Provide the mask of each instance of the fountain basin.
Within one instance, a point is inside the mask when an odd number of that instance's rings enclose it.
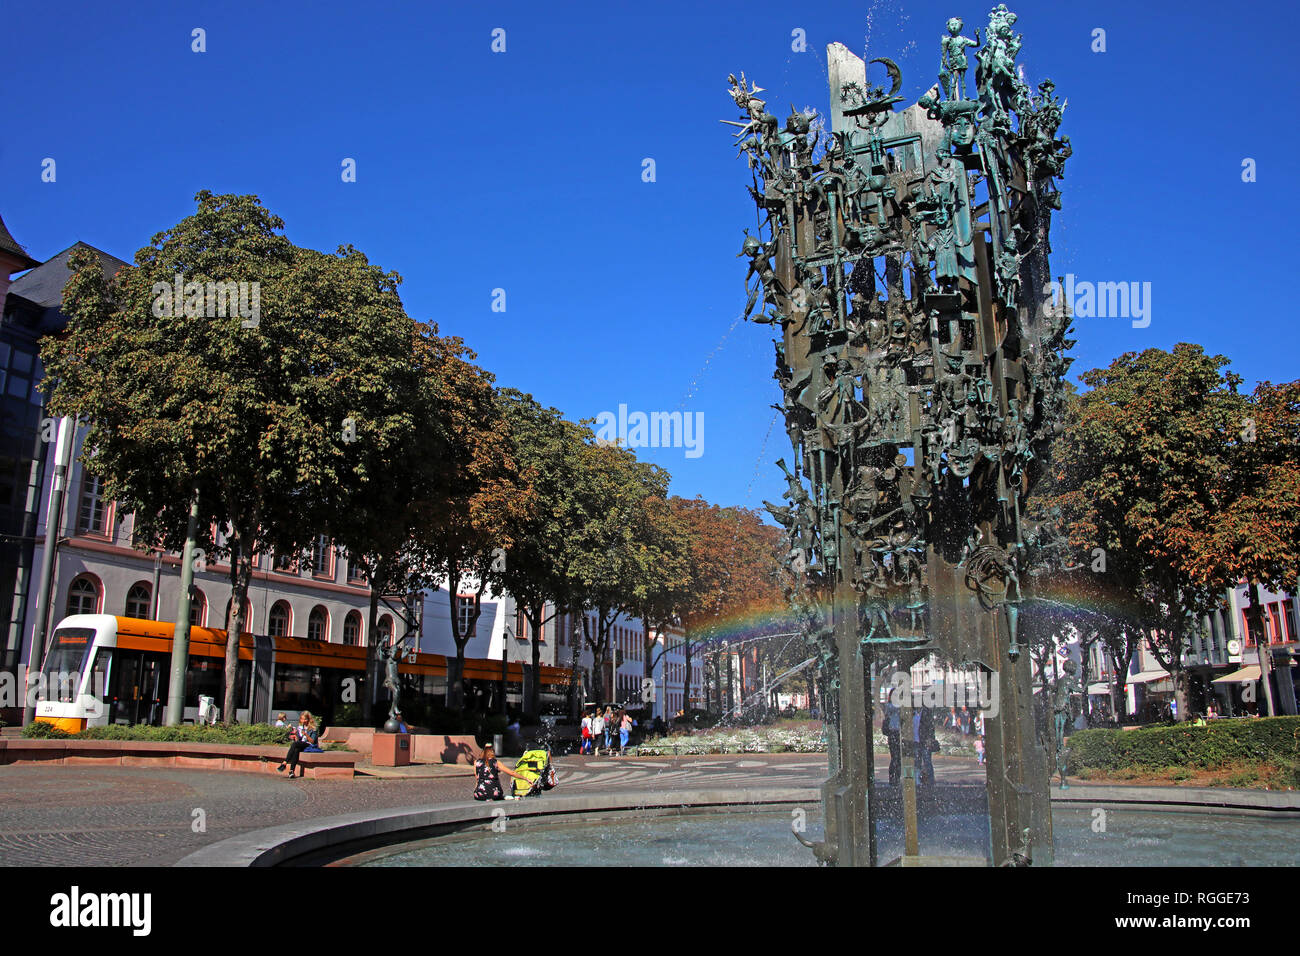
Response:
[[[811,788],[549,795],[527,801],[458,804],[347,815],[256,831],[215,844],[180,861],[179,866],[374,865],[555,865],[812,866],[812,853],[796,843],[791,829],[801,824],[806,840],[821,837],[820,793]],[[1297,794],[1175,788],[1078,786],[1052,794],[1057,865],[1170,866],[1292,865],[1300,837],[1300,801]],[[988,856],[987,816],[968,791],[920,816],[921,852],[924,858]],[[901,824],[886,798],[878,825],[880,863],[902,855]]]

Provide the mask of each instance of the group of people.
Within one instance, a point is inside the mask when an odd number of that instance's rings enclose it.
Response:
[[[911,731],[913,750],[919,772],[919,782],[925,786],[932,786],[935,781],[932,755],[939,750],[934,710],[924,705],[912,710]],[[903,763],[903,710],[892,700],[885,705],[881,728],[889,746],[890,758],[888,777],[890,785],[897,785],[901,779]],[[953,707],[943,720],[944,726],[958,732],[976,737],[975,747],[978,763],[985,764],[983,715],[978,709]]]
[[[934,784],[934,772],[931,753],[938,750],[933,710],[923,706],[912,711],[911,731],[914,751],[920,773],[920,784],[928,786]],[[900,782],[902,770],[903,711],[891,700],[886,704],[882,720],[882,729],[888,744],[891,756],[888,775],[890,785],[896,785]]]
[[[608,705],[603,712],[598,708],[590,713],[584,713],[581,723],[581,753],[599,755],[602,741],[607,752],[613,754],[615,739],[618,743],[618,752],[622,755],[626,750],[632,729],[637,723],[624,708],[615,709]]]

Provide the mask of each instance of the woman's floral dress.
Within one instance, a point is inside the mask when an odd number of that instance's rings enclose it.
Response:
[[[480,800],[504,800],[504,794],[499,778],[499,774],[495,759],[489,763],[480,759],[474,763],[477,781],[473,799]]]

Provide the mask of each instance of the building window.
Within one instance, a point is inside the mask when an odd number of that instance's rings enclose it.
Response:
[[[291,632],[291,610],[289,604],[285,601],[277,601],[271,608],[268,618],[268,634],[272,637],[288,637]]]
[[[77,529],[79,533],[105,534],[105,505],[102,499],[102,488],[103,482],[100,476],[83,472],[82,488],[80,498]]]
[[[92,577],[83,575],[76,578],[69,587],[67,607],[67,615],[88,614],[94,614],[99,612],[100,589],[98,581]]]
[[[393,618],[389,615],[385,614],[380,618],[377,628],[379,641],[384,644],[390,643],[393,631]]]
[[[366,577],[364,569],[358,560],[349,557],[348,562],[347,579],[349,584],[362,585],[366,583]]]
[[[1283,603],[1284,616],[1288,633],[1287,640],[1292,642],[1300,640],[1300,632],[1297,631],[1297,624],[1295,602],[1294,597],[1286,599]]]
[[[308,623],[308,640],[323,642],[328,641],[328,614],[323,606],[317,605],[311,612]]]
[[[297,559],[290,555],[282,555],[276,554],[273,559],[273,569],[279,572],[292,574],[297,572]]]
[[[466,636],[474,636],[477,626],[477,622],[474,618],[474,598],[470,596],[459,595],[457,601],[459,634]]]
[[[152,610],[151,593],[151,586],[143,581],[132,586],[128,591],[125,604],[125,616],[129,618],[142,619],[150,619]]]
[[[329,539],[326,535],[321,535],[314,541],[311,557],[313,575],[318,577],[333,578],[333,554]]]
[[[192,597],[189,616],[191,625],[201,627],[205,625],[207,610],[207,602],[206,597],[202,591],[195,587]]]
[[[360,646],[361,618],[360,613],[354,610],[346,616],[343,631],[343,644],[349,646]]]

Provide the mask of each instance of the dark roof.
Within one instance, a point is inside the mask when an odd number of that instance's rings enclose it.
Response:
[[[39,264],[38,260],[32,259],[18,242],[12,236],[5,225],[2,217],[0,217],[0,250],[24,262],[19,268],[31,268]]]
[[[98,256],[106,278],[110,279],[128,263],[83,242],[78,242],[12,282],[9,290],[10,294],[18,295],[45,308],[57,308],[61,305],[63,288],[72,274],[67,262],[73,251],[79,248],[88,248]]]

